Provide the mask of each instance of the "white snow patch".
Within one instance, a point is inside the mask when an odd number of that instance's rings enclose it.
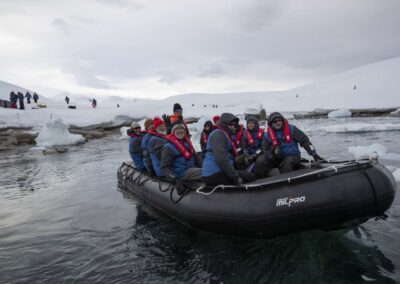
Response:
[[[387,152],[387,148],[380,144],[376,144],[376,143],[369,146],[352,146],[348,147],[348,151],[354,155],[357,159],[362,157],[369,156],[373,155],[375,151],[379,156],[379,158],[381,158],[389,160],[400,160],[400,154]]]
[[[371,282],[376,281],[376,279],[370,278],[364,275],[361,275],[361,277],[364,281]]]
[[[47,122],[45,126],[36,139],[37,146],[42,147],[50,147],[66,145],[72,145],[76,144],[83,143],[85,140],[83,136],[78,134],[72,134],[68,131],[68,127],[60,118],[55,120],[51,120]]]
[[[129,136],[127,134],[127,130],[131,127],[121,127],[120,130],[121,135],[120,139],[122,140],[129,139]]]
[[[328,118],[335,118],[350,117],[352,116],[352,112],[351,114],[350,110],[346,109],[340,109],[342,110],[337,110],[333,111],[328,114]]]
[[[393,172],[392,173],[394,177],[397,182],[400,182],[400,169],[398,169]]]
[[[324,131],[331,133],[349,133],[354,132],[352,133],[361,132],[366,132],[387,131],[400,131],[400,124],[394,124],[386,123],[380,124],[358,123],[348,123],[350,124],[345,124],[328,126],[324,127]]]

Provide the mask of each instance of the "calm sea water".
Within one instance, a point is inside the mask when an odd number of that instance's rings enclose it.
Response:
[[[386,220],[375,221],[371,220],[354,230],[327,232],[311,231],[269,240],[245,239],[191,230],[143,205],[133,197],[119,191],[117,185],[116,172],[122,161],[128,161],[127,140],[122,140],[116,135],[77,146],[70,147],[67,153],[45,155],[28,147],[0,153],[0,283],[218,283],[367,283],[400,283],[400,203],[398,194]],[[367,118],[352,120],[309,120],[297,121],[297,125],[307,131],[322,157],[331,158],[350,158],[347,147],[358,145],[366,146],[376,143],[386,146],[388,152],[400,154],[400,131],[338,134],[326,134],[321,129],[328,125],[354,123],[400,123],[400,119]],[[400,161],[395,159],[380,160],[391,169],[400,168]]]

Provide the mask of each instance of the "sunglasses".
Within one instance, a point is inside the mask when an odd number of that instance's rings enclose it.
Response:
[[[134,129],[136,130],[137,129],[141,129],[141,127],[135,127]]]
[[[282,122],[282,119],[276,119],[271,122],[274,123]]]
[[[237,126],[236,123],[230,123],[227,125],[235,127]]]

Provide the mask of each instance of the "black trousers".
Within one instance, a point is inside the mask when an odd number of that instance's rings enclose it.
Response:
[[[295,167],[300,163],[301,159],[300,155],[287,156],[284,158],[271,158],[264,154],[257,157],[256,164],[255,163],[254,173],[257,179],[266,177],[269,171],[273,168],[279,168],[280,173],[286,173],[295,170]]]
[[[222,184],[226,185],[230,185],[234,184],[234,181],[223,172],[218,172],[220,173],[217,173],[207,177],[203,177],[204,182],[208,185],[213,186]],[[255,177],[253,173],[247,171],[243,171],[239,170],[237,172],[239,177],[242,178],[243,182],[245,183],[250,182],[255,180]]]

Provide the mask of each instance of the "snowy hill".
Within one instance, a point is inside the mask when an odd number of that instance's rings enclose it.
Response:
[[[33,95],[33,92],[29,90],[12,84],[2,81],[0,81],[0,99],[4,100],[8,100],[9,99],[9,95],[11,91],[17,92],[21,92],[24,94],[28,91],[30,91]]]
[[[398,57],[365,66],[332,76],[310,84],[286,91],[233,93],[217,94],[185,94],[174,96],[161,100],[149,100],[129,98],[124,98],[113,96],[101,98],[96,98],[99,106],[95,109],[91,108],[90,97],[68,94],[72,104],[77,106],[77,110],[70,110],[64,101],[65,93],[50,99],[41,96],[39,103],[47,103],[47,109],[33,110],[30,105],[23,111],[12,109],[0,109],[0,128],[7,125],[20,126],[34,126],[43,125],[51,117],[62,118],[65,123],[83,126],[111,121],[118,115],[129,116],[135,118],[160,116],[164,113],[170,114],[174,103],[179,102],[183,108],[185,117],[193,116],[198,117],[203,115],[208,117],[225,112],[231,112],[235,114],[258,111],[265,107],[267,113],[274,111],[290,112],[297,111],[309,111],[319,108],[331,109],[352,108],[400,107],[400,57]],[[22,88],[0,81],[1,98],[8,99],[10,90],[26,90]],[[15,113],[19,113],[17,121]],[[121,105],[118,109],[117,104]]]

